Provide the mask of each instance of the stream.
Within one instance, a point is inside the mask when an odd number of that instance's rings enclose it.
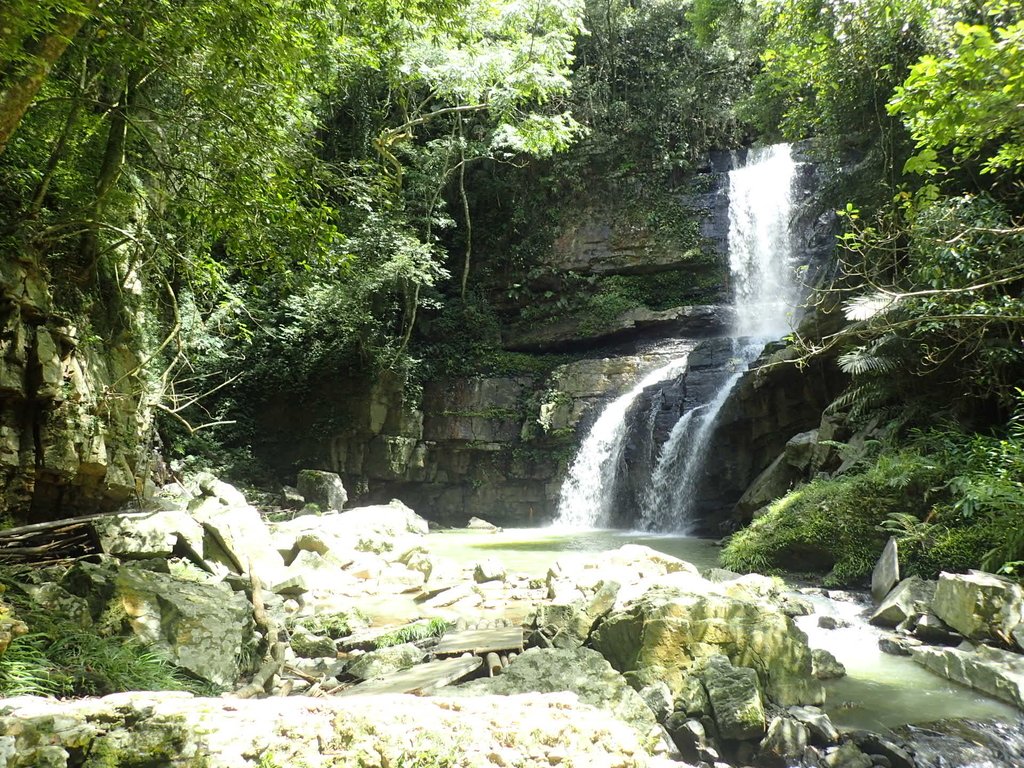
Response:
[[[824,708],[837,727],[885,733],[910,725],[917,729],[909,733],[939,744],[939,735],[921,726],[939,721],[957,721],[942,728],[962,735],[949,738],[970,741],[961,734],[972,731],[962,721],[996,721],[975,725],[1003,745],[1009,740],[998,735],[1002,729],[1020,739],[1020,714],[1012,707],[934,675],[906,657],[889,655],[879,650],[878,641],[885,632],[868,624],[864,615],[870,604],[868,596],[857,593],[834,593],[839,599],[832,599],[814,589],[800,594],[814,605],[815,613],[795,620],[808,636],[810,647],[828,650],[847,668],[847,677],[825,682],[828,698]],[[701,569],[718,567],[718,546],[710,540],[677,535],[615,530],[587,530],[571,532],[554,528],[531,528],[486,532],[462,530],[429,533],[426,543],[431,552],[465,565],[493,556],[510,570],[540,579],[562,554],[608,551],[627,544],[640,544],[689,562]],[[934,766],[994,768],[1022,765],[1016,762],[986,762],[982,759],[976,762],[934,762]],[[826,630],[817,625],[820,616],[831,616],[848,625]]]

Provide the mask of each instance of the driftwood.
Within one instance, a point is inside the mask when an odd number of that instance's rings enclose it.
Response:
[[[15,527],[0,530],[0,562],[26,564],[45,565],[101,553],[100,542],[92,523],[113,515],[113,513],[58,520]]]
[[[280,673],[284,666],[285,644],[276,641],[271,647],[270,657],[257,672],[250,683],[235,691],[233,696],[237,698],[254,698],[267,693],[268,687],[272,687],[272,678]]]

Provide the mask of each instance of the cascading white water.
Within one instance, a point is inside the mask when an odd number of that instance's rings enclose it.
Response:
[[[734,345],[735,355],[729,364],[733,371],[721,387],[712,401],[687,411],[675,424],[661,450],[640,511],[639,526],[645,530],[671,530],[684,535],[689,534],[690,519],[685,513],[696,488],[699,472],[703,466],[703,452],[709,439],[718,414],[738,380],[761,349],[761,344],[737,340]]]
[[[611,497],[610,490],[625,443],[626,433],[625,415],[633,402],[648,386],[677,377],[686,368],[686,356],[675,359],[649,373],[629,391],[615,400],[603,410],[585,438],[561,488],[555,526],[575,529],[593,529],[606,524],[611,510]]]
[[[792,205],[792,188],[796,167],[788,144],[780,144],[750,150],[745,165],[729,172],[729,222],[728,245],[736,324],[732,336],[753,337],[766,341],[780,338],[790,330],[791,314],[798,300],[798,290],[794,279],[793,248],[789,227]]]
[[[746,166],[731,170],[729,178],[729,233],[728,240],[734,307],[736,319],[733,331],[733,370],[710,403],[687,413],[676,424],[661,450],[641,512],[640,523],[647,530],[670,530],[688,534],[693,524],[693,502],[698,480],[705,465],[707,449],[719,413],[742,374],[768,341],[779,338],[788,331],[798,292],[793,278],[792,243],[789,228],[795,167],[788,144],[749,150]]]

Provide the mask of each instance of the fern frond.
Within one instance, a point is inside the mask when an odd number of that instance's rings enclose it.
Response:
[[[852,298],[845,303],[843,309],[844,315],[848,321],[866,321],[887,313],[897,306],[899,297],[889,293],[878,292]]]
[[[832,414],[848,409],[848,414],[853,421],[859,419],[870,411],[883,405],[894,395],[888,381],[879,379],[880,380],[870,380],[862,384],[848,388],[826,407],[825,413]]]
[[[842,372],[855,376],[871,373],[886,373],[895,370],[899,364],[895,358],[880,354],[864,346],[860,346],[842,355],[837,359]]]

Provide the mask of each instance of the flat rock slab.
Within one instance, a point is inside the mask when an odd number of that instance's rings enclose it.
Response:
[[[409,693],[439,688],[462,679],[478,669],[484,663],[482,658],[474,656],[442,660],[426,663],[377,679],[373,679],[344,690],[337,696],[348,696]]]
[[[953,681],[979,690],[1024,710],[1024,655],[978,645],[975,651],[927,646],[912,649],[913,660],[930,670]]]
[[[475,654],[484,654],[489,652],[510,651],[522,651],[524,643],[523,630],[518,627],[506,628],[482,629],[446,633],[432,652],[438,655],[459,654],[467,652]]]
[[[656,766],[683,766],[647,756],[634,731],[611,714],[583,704],[571,693],[459,698],[390,695],[340,698],[274,697],[259,700],[194,698],[183,694],[146,692],[64,701],[30,697],[5,699],[0,710],[0,755],[5,755],[7,768],[33,768],[80,763],[82,754],[102,755],[108,765],[202,765],[212,768],[254,766],[259,755],[264,765],[342,768],[390,765],[446,765],[456,768],[506,765],[652,768]]]

